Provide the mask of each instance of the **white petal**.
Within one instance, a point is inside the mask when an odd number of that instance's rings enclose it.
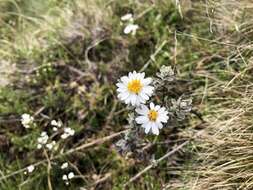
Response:
[[[158,123],[159,122],[167,123],[167,122],[169,118],[168,116],[162,116],[158,115],[160,116],[157,118]]]
[[[154,109],[156,111],[158,111],[160,108],[159,104],[158,106],[157,104]]]
[[[141,79],[144,79],[145,75],[145,73],[144,72],[140,73],[141,75]]]
[[[158,110],[159,114],[160,114],[164,113],[166,109],[164,108],[166,107],[161,107],[159,111]]]
[[[135,106],[136,102],[136,95],[132,94],[131,96],[130,94],[130,99],[132,107],[133,106]]]
[[[122,88],[118,88],[117,91],[118,92],[127,92],[128,90],[126,86]]]
[[[153,102],[151,102],[150,105],[150,109],[154,109],[155,106]]]
[[[129,72],[128,77],[130,80],[133,80],[134,76],[132,72]]]
[[[143,85],[144,75],[143,74],[145,73],[137,73],[136,76],[136,78],[140,80]]]
[[[145,127],[145,132],[146,134],[149,133],[149,132],[151,128],[151,123],[147,123],[142,125],[143,127],[144,129]]]
[[[139,114],[142,115],[147,115],[149,111],[148,107],[145,105],[141,105],[138,109],[137,107],[135,111]]]
[[[139,96],[139,100],[141,104],[145,104],[147,100],[146,100]]]
[[[150,96],[153,94],[154,88],[155,87],[149,86],[144,86],[143,88],[143,92],[149,95]]]
[[[135,106],[139,106],[142,102],[143,104],[143,99],[140,97],[136,96],[136,99]]]
[[[156,135],[159,135],[159,131],[158,126],[154,125],[156,124],[154,122],[152,125],[152,133]]]
[[[131,95],[127,92],[123,92],[125,93],[120,93],[119,96],[121,100],[125,100]]]
[[[156,126],[157,125],[159,129],[162,129],[163,127],[162,123],[158,122],[156,122]]]
[[[130,104],[130,99],[131,101],[130,97],[130,95],[125,101],[126,104]]]
[[[120,88],[125,88],[127,86],[122,83],[116,83],[116,86]]]
[[[138,95],[141,96],[144,100],[148,100],[149,98],[149,96],[142,92]]]
[[[152,78],[148,77],[149,78],[145,78],[143,81],[144,86],[145,85],[148,85],[152,82]]]
[[[129,78],[127,76],[123,76],[122,78],[121,76],[121,81],[125,84],[127,84],[129,82]]]
[[[138,124],[143,124],[148,122],[150,120],[145,116],[139,116],[135,119]]]

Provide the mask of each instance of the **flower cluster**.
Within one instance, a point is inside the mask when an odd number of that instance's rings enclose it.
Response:
[[[145,78],[145,73],[138,73],[134,71],[125,76],[121,77],[119,81],[116,85],[118,88],[117,90],[119,99],[128,105],[135,107],[135,112],[139,115],[135,119],[136,123],[141,125],[144,129],[146,133],[152,132],[153,134],[158,135],[159,133],[159,129],[162,129],[165,122],[166,124],[169,118],[168,113],[165,107],[162,107],[151,102],[149,107],[145,105],[150,98],[153,94],[155,89],[152,85],[152,78]]]
[[[123,22],[127,22],[127,25],[125,27],[123,32],[125,33],[123,34],[128,34],[132,33],[130,34],[135,35],[137,30],[139,27],[138,25],[134,23],[133,15],[130,13],[127,14],[121,17],[121,21]]]
[[[62,122],[60,121],[53,120],[52,119],[51,124],[53,127],[53,131],[58,131],[58,129],[62,127]]]
[[[33,123],[34,119],[32,116],[26,113],[25,113],[23,114],[22,114],[21,118],[21,122],[24,127],[26,128],[30,128]]]
[[[53,141],[50,141],[48,133],[45,131],[43,131],[37,139],[38,145],[37,143],[37,148],[40,149],[43,147],[47,148],[49,150],[56,149],[56,141],[52,140]],[[65,139],[69,137],[74,135],[76,131],[69,127],[65,127],[64,129],[63,127],[63,132],[60,137],[62,138],[60,139]],[[62,125],[63,125],[61,121],[52,120],[50,123],[53,128],[52,128],[55,132],[59,131],[62,127]],[[62,131],[61,129],[60,133]]]
[[[48,144],[49,138],[49,137],[46,131],[43,131],[37,139],[38,145],[37,143],[37,148],[40,149],[44,146],[49,150],[52,150],[56,144],[56,143],[57,142],[53,141],[49,143]]]
[[[62,178],[67,186],[68,184],[69,186],[69,179],[70,181],[73,177],[74,179],[74,174],[75,173],[71,172],[67,174],[64,174],[62,177]]]
[[[66,185],[69,185],[70,182],[69,182],[73,177],[74,179],[75,174],[72,172],[67,173],[69,174],[64,174],[62,177],[62,178]],[[61,167],[62,170],[67,169],[69,165],[68,162],[66,162],[62,164]]]
[[[73,136],[75,133],[75,131],[69,127],[65,128],[64,127],[64,132],[61,136],[62,139],[65,139],[69,137],[69,136]]]
[[[68,138],[69,136],[73,136],[75,134],[75,130],[74,130],[69,127],[64,127],[66,128],[63,128],[64,133],[61,135],[61,138],[64,139]],[[53,126],[53,131],[55,131],[55,132],[62,128],[62,124],[63,125],[61,121],[60,120],[56,121],[57,120],[52,120],[50,124]]]

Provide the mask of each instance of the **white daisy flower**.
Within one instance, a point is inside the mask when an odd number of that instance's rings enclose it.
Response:
[[[150,108],[144,105],[141,105],[138,109],[137,107],[136,112],[140,115],[134,120],[138,123],[136,124],[141,124],[141,125],[145,130],[146,135],[151,130],[152,133],[156,135],[160,134],[159,133],[159,129],[161,129],[163,128],[163,124],[161,123],[167,123],[168,119],[169,119],[168,115],[168,111],[166,111],[165,107],[162,107],[158,105],[155,106],[153,103],[150,103]]]
[[[125,27],[123,32],[126,34],[132,33],[132,35],[135,35],[137,30],[139,27],[137,24],[134,24],[130,23]]]
[[[116,84],[118,88],[117,91],[119,93],[118,96],[119,99],[127,104],[131,104],[133,106],[138,106],[145,103],[153,93],[154,89],[154,87],[150,85],[153,79],[149,78],[143,78],[145,77],[145,73],[138,73],[135,71],[128,73],[128,76],[124,76],[120,78],[120,82]]]

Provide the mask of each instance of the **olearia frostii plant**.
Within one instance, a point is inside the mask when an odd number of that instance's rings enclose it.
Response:
[[[135,71],[131,72],[126,76],[121,77],[116,85],[117,87],[118,97],[120,101],[128,105],[131,111],[129,115],[129,121],[130,131],[126,133],[124,138],[120,140],[116,143],[116,147],[119,148],[119,151],[125,153],[134,149],[135,153],[139,143],[140,144],[143,143],[143,139],[140,137],[141,133],[150,134],[159,135],[165,126],[174,125],[172,120],[183,120],[186,116],[191,110],[191,99],[185,99],[183,95],[176,100],[167,96],[162,95],[159,91],[164,91],[169,90],[168,86],[173,86],[172,82],[176,82],[176,78],[174,72],[170,66],[162,66],[160,70],[156,75],[154,79],[150,77],[145,77],[145,72],[139,73]],[[154,99],[159,100],[164,104],[162,105],[157,105],[154,103]],[[154,96],[157,98],[152,98]],[[171,122],[168,124],[166,123]]]
[[[158,130],[163,128],[163,123],[167,123],[168,119],[169,119],[168,112],[165,107],[162,107],[151,102],[149,108],[145,104],[150,98],[153,94],[155,89],[152,85],[152,78],[145,78],[145,73],[138,73],[135,71],[128,73],[128,76],[124,76],[120,78],[120,81],[116,84],[118,88],[118,98],[122,101],[128,105],[135,107],[135,111],[138,115],[135,120],[137,124],[139,124],[145,129],[145,133],[151,132],[156,135],[160,134]]]

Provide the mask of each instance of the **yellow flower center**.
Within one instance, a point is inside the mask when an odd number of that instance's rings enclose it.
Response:
[[[137,94],[140,92],[143,86],[140,81],[141,80],[135,79],[129,82],[127,87],[130,92]]]
[[[156,121],[156,120],[158,116],[158,112],[154,110],[150,110],[148,116],[150,121]]]

